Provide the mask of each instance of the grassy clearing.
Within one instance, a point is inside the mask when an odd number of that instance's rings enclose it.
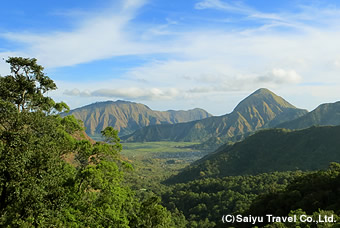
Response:
[[[189,147],[198,143],[186,142],[145,142],[143,143],[123,143],[123,149],[121,153],[133,166],[135,171],[128,175],[128,180],[132,183],[134,188],[139,189],[147,189],[154,188],[155,183],[159,183],[166,178],[174,174],[194,161],[199,159],[208,153]]]
[[[147,156],[154,155],[154,153],[162,153],[167,152],[165,153],[184,152],[191,152],[196,151],[198,150],[193,150],[190,146],[198,144],[199,143],[187,142],[169,142],[163,141],[165,142],[154,142],[132,143],[122,143],[123,147],[122,155],[130,157],[131,156]]]

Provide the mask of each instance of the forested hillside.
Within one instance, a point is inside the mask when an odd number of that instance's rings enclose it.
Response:
[[[189,227],[214,227],[217,225],[222,225],[220,217],[224,214],[237,214],[249,209],[249,207],[252,203],[259,195],[275,191],[283,190],[293,179],[304,174],[298,170],[294,172],[279,172],[256,175],[238,176],[218,178],[208,178],[197,180],[182,184],[177,184],[169,187],[169,190],[162,194],[163,203],[169,210],[174,211],[178,210],[182,211],[189,223]]]
[[[104,142],[90,141],[84,133],[84,126],[72,114],[61,118],[60,113],[69,111],[69,107],[63,102],[57,103],[45,94],[56,89],[56,84],[44,74],[43,69],[35,59],[12,57],[7,60],[10,66],[11,74],[0,78],[0,227],[7,227],[231,227],[251,227],[255,225],[271,227],[320,227],[314,222],[275,222],[251,223],[247,222],[227,223],[221,219],[223,215],[265,216],[271,214],[278,216],[293,216],[308,215],[315,219],[326,216],[334,218],[333,222],[321,224],[325,227],[339,226],[340,205],[339,196],[340,164],[340,156],[338,150],[340,146],[340,126],[313,127],[302,130],[270,129],[260,131],[239,142],[226,144],[213,153],[207,155],[164,182],[165,177],[178,172],[178,167],[185,167],[193,157],[202,156],[207,153],[187,147],[190,143],[169,142],[131,144],[128,146],[130,157],[121,158],[122,147],[117,131],[112,127],[107,127],[101,131]],[[263,115],[245,107],[253,104],[257,107],[264,107],[270,101],[263,99],[270,93],[263,89],[256,92],[236,108],[237,112],[248,113],[259,126],[269,126],[277,121],[280,112],[272,106],[265,122]],[[280,111],[285,106],[292,111],[294,108],[271,95],[281,105]],[[274,113],[271,118],[269,113]]]
[[[123,182],[123,171],[130,169],[130,165],[120,159],[121,144],[116,130],[111,127],[105,129],[101,132],[107,143],[92,143],[85,139],[76,139],[72,136],[79,131],[83,131],[77,120],[72,115],[62,118],[57,114],[63,111],[67,111],[68,107],[65,103],[56,103],[50,98],[46,96],[47,92],[56,89],[55,83],[43,73],[43,68],[33,59],[11,57],[7,61],[10,65],[11,75],[0,77],[0,200],[0,227],[165,227],[176,226],[172,220],[170,212],[161,206],[157,197],[152,197],[141,200],[136,198],[133,192]],[[73,164],[68,163],[64,157],[73,154],[75,159]]]
[[[277,189],[276,190],[262,195],[255,200],[251,205],[249,209],[244,212],[245,215],[250,214],[256,216],[264,216],[267,214],[272,214],[276,216],[295,216],[308,215],[314,219],[306,223],[298,220],[294,223],[282,222],[276,226],[283,227],[339,227],[340,223],[340,194],[339,190],[340,182],[340,165],[337,163],[331,163],[328,169],[310,173],[297,177],[287,185],[287,187],[281,190]],[[234,224],[240,227],[251,227],[254,225],[264,226],[267,222],[252,225],[250,224]],[[327,218],[333,218],[333,222],[327,223],[323,222]],[[315,221],[319,222],[318,226]]]
[[[268,172],[296,170],[312,170],[325,169],[330,162],[340,162],[340,155],[339,151],[340,145],[339,134],[340,136],[340,126],[330,127],[313,127],[308,129],[296,131],[291,131],[283,129],[276,129],[262,130],[240,142],[230,145],[226,145],[214,153],[208,155],[192,164],[177,175],[166,181],[169,183],[184,182],[206,177],[219,177],[239,175],[251,175]]]
[[[308,172],[296,171],[266,173],[254,175],[231,176],[220,178],[205,178],[184,183],[172,185],[162,194],[163,204],[171,211],[182,211],[188,221],[188,227],[290,227],[338,227],[340,223],[339,217],[340,213],[339,209],[340,207],[339,195],[340,165],[337,163],[331,163],[328,168],[324,170]],[[267,219],[267,215],[278,216],[284,218],[289,216],[297,218],[295,222],[271,222]],[[221,215],[242,215],[245,220],[237,222],[222,222]],[[253,217],[264,217],[263,222],[254,222],[248,218],[250,214]],[[325,216],[333,217],[333,222],[319,222],[320,219],[325,221]],[[300,215],[303,220],[307,216],[313,219],[312,221],[300,221]]]
[[[294,120],[285,122],[276,126],[277,128],[296,129],[302,129],[307,128],[313,126],[333,126],[340,125],[340,102],[334,102],[336,103],[332,103],[322,104],[312,111],[305,115]]]

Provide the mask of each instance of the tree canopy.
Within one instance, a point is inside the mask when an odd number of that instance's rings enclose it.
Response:
[[[60,117],[58,113],[69,109],[65,103],[55,103],[52,98],[46,96],[47,92],[57,88],[54,82],[43,73],[43,67],[37,64],[37,60],[33,59],[17,57],[11,57],[6,62],[10,64],[11,74],[0,78],[0,226],[5,227],[19,226],[95,227],[144,227],[149,226],[156,227],[160,226],[165,227],[170,226],[170,219],[171,214],[154,199],[147,199],[144,203],[137,200],[133,192],[123,183],[123,173],[127,166],[120,158],[119,153],[122,147],[116,130],[110,128],[103,130],[103,135],[109,143],[92,143],[85,139],[75,139],[75,133],[84,130],[76,119],[72,116]]]

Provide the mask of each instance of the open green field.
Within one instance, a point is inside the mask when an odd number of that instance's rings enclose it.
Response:
[[[192,149],[190,146],[200,144],[193,142],[169,142],[166,141],[162,142],[154,142],[132,143],[122,143],[123,147],[122,155],[131,158],[135,158],[158,157],[164,157],[166,154],[169,158],[171,157],[180,158],[185,160],[188,159],[190,160],[190,157],[201,157],[201,152],[196,149]]]
[[[156,183],[159,183],[166,178],[176,173],[183,168],[207,154],[208,152],[190,148],[191,146],[197,144],[192,142],[146,142],[142,143],[122,143],[123,147],[121,154],[125,158],[131,163],[135,171],[128,175],[128,179],[134,183],[134,187],[142,189],[148,189]]]

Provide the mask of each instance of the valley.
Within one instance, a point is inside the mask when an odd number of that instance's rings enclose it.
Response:
[[[36,0],[32,1],[2,1],[0,27],[0,228],[43,228],[47,227],[70,228],[329,228],[340,228],[340,76],[340,0],[259,0],[178,0],[168,1],[152,0],[50,1]]]
[[[134,172],[130,173],[139,182],[139,186],[136,187],[137,182],[134,182],[133,188],[146,188],[154,183],[158,184],[171,176],[176,174],[181,170],[193,162],[205,156],[208,152],[190,148],[198,143],[186,142],[147,142],[143,143],[122,143],[123,148],[121,156],[133,166]]]
[[[340,113],[337,108],[338,103],[322,105],[311,112],[302,111],[291,120],[285,115],[286,120],[268,122],[254,130],[238,135],[225,136],[221,133],[210,138],[195,138],[190,142],[185,142],[178,138],[173,141],[172,135],[161,139],[166,141],[152,140],[144,142],[130,142],[126,140],[123,144],[122,155],[127,158],[134,168],[134,172],[126,175],[127,182],[138,194],[142,198],[152,195],[157,195],[162,198],[162,204],[173,213],[182,213],[187,222],[187,227],[225,227],[220,221],[220,214],[252,214],[264,217],[274,209],[267,205],[269,199],[280,205],[285,204],[287,210],[283,213],[276,209],[275,216],[296,216],[292,210],[297,210],[317,216],[325,214],[335,215],[339,213],[337,207],[330,207],[327,203],[320,207],[326,210],[317,212],[311,205],[306,207],[299,203],[288,205],[283,201],[272,199],[271,194],[286,194],[287,200],[295,189],[295,184],[313,180],[320,185],[323,184],[318,175],[330,180],[326,183],[331,185],[335,180],[326,173],[331,173],[336,176],[340,169],[336,162],[340,162],[339,144],[340,130],[337,117]],[[151,132],[153,128],[161,135],[165,132],[175,132],[176,126],[169,125],[165,126],[160,125],[147,127],[137,131]],[[176,125],[181,126],[196,125],[206,121],[214,125],[211,120],[230,121],[230,118],[209,117],[205,119]],[[249,111],[250,121],[260,123],[255,110],[260,109],[257,105],[255,109],[242,108]],[[251,96],[240,103],[252,107],[254,103],[262,103],[262,99],[255,99]],[[234,223],[235,227],[251,227],[256,224]],[[176,134],[181,135],[181,131],[191,131],[188,127],[181,127]],[[307,202],[303,195],[294,199],[299,202]],[[316,194],[319,200],[324,200],[323,196],[316,192],[307,194]],[[258,222],[257,225],[262,226],[268,223]],[[337,194],[335,189],[328,194]],[[312,191],[323,191],[320,187]],[[130,139],[128,135],[122,139]],[[282,222],[283,226],[290,223]],[[259,212],[256,207],[262,208]],[[263,110],[267,109],[262,105]]]
[[[43,85],[47,80],[46,88],[35,94],[36,84],[28,84],[33,87],[16,95],[31,93],[26,103],[13,102],[14,91],[9,90],[14,76],[0,77],[0,94],[4,94],[0,103],[0,164],[0,193],[0,223],[10,227],[16,223],[26,226],[43,224],[49,226],[55,223],[77,227],[234,227],[270,226],[293,227],[301,225],[298,221],[267,221],[261,220],[234,222],[220,218],[236,215],[266,217],[267,213],[279,217],[302,215],[306,217],[330,216],[335,219],[326,225],[338,226],[340,222],[340,151],[340,113],[339,102],[323,104],[310,112],[296,107],[268,89],[260,88],[242,100],[231,113],[220,116],[214,116],[199,108],[186,111],[154,111],[143,104],[120,100],[95,103],[70,111],[66,103],[56,103],[50,98],[43,96],[43,91],[55,88],[55,84],[47,78],[36,77]],[[29,64],[40,70],[35,59],[11,58],[12,65]],[[311,220],[302,224],[307,227],[315,227]],[[46,103],[39,103],[45,99]]]

